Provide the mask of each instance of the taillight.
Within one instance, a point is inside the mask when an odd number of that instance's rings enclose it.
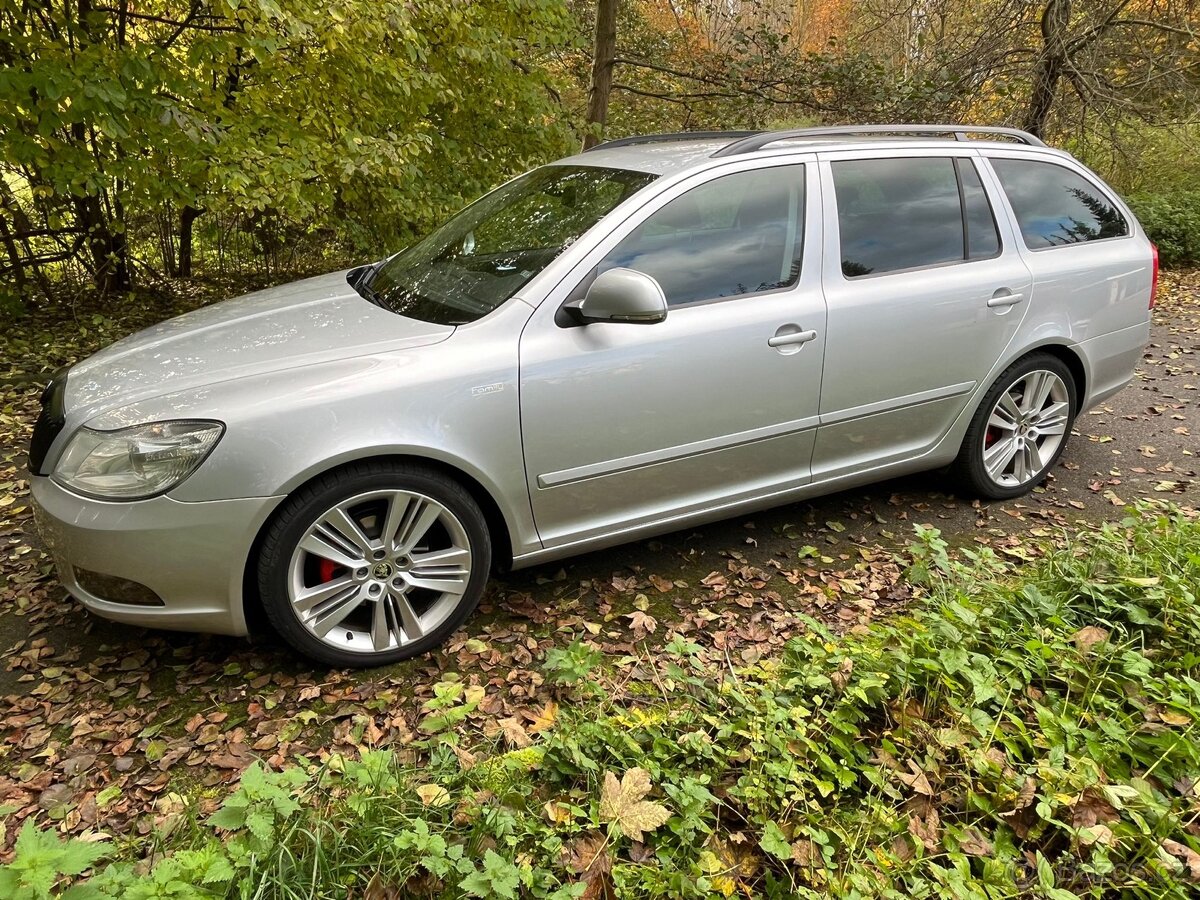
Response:
[[[1152,243],[1152,280],[1149,304],[1149,309],[1154,309],[1156,304],[1158,289],[1160,267],[1159,258],[1159,252],[1157,246]]]

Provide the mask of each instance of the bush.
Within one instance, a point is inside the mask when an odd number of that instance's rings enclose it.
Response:
[[[678,634],[657,652],[656,696],[641,703],[594,696],[567,704],[535,745],[478,760],[453,743],[448,713],[474,702],[461,684],[449,680],[429,704],[422,766],[405,765],[389,750],[274,773],[253,766],[218,811],[206,817],[180,799],[178,822],[153,851],[133,840],[123,849],[65,841],[25,824],[12,863],[0,868],[0,897],[44,898],[72,883],[67,897],[481,897],[485,898],[668,897],[1027,898],[1194,898],[1200,878],[1200,522],[1149,504],[1123,522],[1084,532],[1056,548],[1009,565],[986,548],[954,558],[935,529],[918,527],[907,578],[929,593],[921,608],[899,620],[873,623],[865,634],[837,637],[815,623],[780,656],[739,670],[704,665],[702,646]],[[88,878],[79,875],[105,855],[113,859]]]
[[[1149,236],[1158,246],[1162,265],[1166,267],[1183,267],[1200,265],[1200,190],[1189,190],[1163,194],[1140,194],[1130,198],[1130,204]]]

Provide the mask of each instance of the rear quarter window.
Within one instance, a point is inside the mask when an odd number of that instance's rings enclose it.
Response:
[[[1092,182],[1067,168],[1054,163],[1008,158],[991,158],[991,163],[1011,204],[1026,246],[1034,250],[1127,236],[1129,232],[1129,224],[1107,195]]]

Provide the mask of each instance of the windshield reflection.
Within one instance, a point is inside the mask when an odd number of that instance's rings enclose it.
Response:
[[[475,202],[423,240],[389,260],[363,286],[363,292],[370,300],[397,314],[437,324],[456,325],[479,319],[503,303],[611,210],[656,178],[653,174],[601,167],[549,165],[532,171]]]

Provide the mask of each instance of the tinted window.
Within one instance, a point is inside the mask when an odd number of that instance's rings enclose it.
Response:
[[[963,260],[964,256],[964,233],[962,211],[954,163],[951,158],[879,159],[836,162],[832,164],[839,218],[843,272],[848,278]]]
[[[970,159],[955,159],[963,192],[964,216],[967,233],[968,258],[975,259],[995,257],[1000,251],[1000,240],[992,209],[975,165]]]
[[[359,290],[379,305],[404,316],[444,324],[462,324],[486,315],[510,297],[623,200],[654,180],[654,174],[591,166],[548,166],[531,171],[466,208],[423,240],[385,262]]]
[[[597,271],[626,266],[653,276],[661,285],[671,306],[781,288],[793,284],[798,276],[804,219],[804,167],[798,164],[721,176],[676,198],[648,218],[604,259]]]
[[[995,158],[991,161],[1013,208],[1025,242],[1030,249],[1037,249],[1122,236],[1129,234],[1128,223],[1103,193],[1087,180],[1064,167],[1051,163],[1024,160]]]

